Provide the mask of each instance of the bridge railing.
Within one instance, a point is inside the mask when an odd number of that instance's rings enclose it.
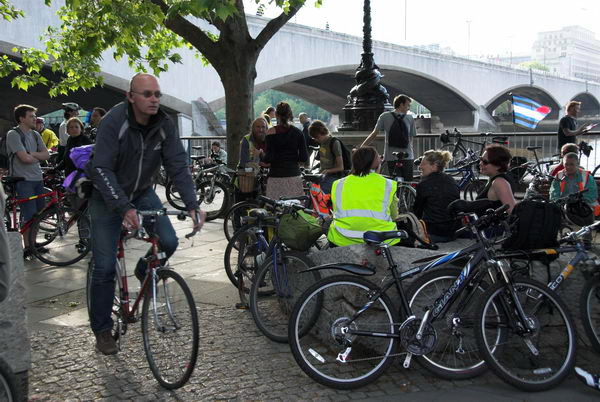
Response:
[[[525,148],[529,146],[542,146],[537,152],[539,159],[549,158],[558,153],[557,132],[517,132],[513,133],[497,133],[497,135],[508,136],[508,146],[513,156],[522,156],[528,159],[533,159],[533,154]],[[219,141],[222,147],[226,147],[227,140],[226,136],[190,136],[181,138],[189,155],[206,155],[209,151],[212,141]],[[588,170],[593,170],[600,162],[600,131],[577,137],[579,141],[585,141],[594,148],[589,157],[582,156],[581,165]],[[415,156],[421,156],[426,150],[434,149],[449,148],[441,142],[439,134],[419,134],[413,140],[413,149]],[[333,134],[339,138],[350,148],[359,145],[369,133],[343,133],[339,132]],[[465,133],[462,138],[473,141],[482,141],[483,137],[478,133]],[[383,152],[384,142],[384,135],[379,135],[373,143],[379,152]],[[193,150],[192,146],[202,145],[202,150]],[[479,149],[475,144],[465,144],[475,150]]]

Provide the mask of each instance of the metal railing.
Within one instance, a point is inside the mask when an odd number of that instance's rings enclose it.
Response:
[[[542,146],[537,152],[539,159],[549,158],[558,153],[557,132],[516,132],[514,133],[497,133],[495,134],[508,137],[508,146],[513,156],[522,156],[530,160],[533,159],[533,154],[525,149],[529,146]],[[227,140],[226,136],[189,136],[181,138],[187,150],[189,155],[206,155],[209,151],[212,141],[219,141],[222,147],[226,147]],[[581,166],[592,171],[600,162],[598,154],[600,150],[600,132],[593,132],[577,137],[577,141],[585,141],[594,148],[589,157],[582,156]],[[439,134],[420,134],[413,138],[413,149],[415,157],[422,155],[425,151],[432,149],[441,149],[444,144],[440,140]],[[359,146],[369,133],[343,133],[339,132],[333,134],[342,140],[347,147]],[[379,152],[383,152],[384,142],[384,135],[379,135],[373,143]],[[483,140],[479,133],[463,133],[463,139],[478,141]],[[199,145],[203,147],[202,151],[193,150],[191,146]]]

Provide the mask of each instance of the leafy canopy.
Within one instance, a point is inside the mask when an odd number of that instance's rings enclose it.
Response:
[[[49,95],[54,96],[79,89],[89,89],[101,82],[99,63],[103,57],[111,56],[118,60],[126,57],[130,66],[139,71],[150,71],[157,75],[167,70],[169,63],[180,63],[182,59],[177,51],[185,47],[196,50],[203,64],[215,63],[218,46],[224,32],[232,32],[231,22],[243,21],[242,27],[246,27],[242,0],[65,0],[65,4],[58,12],[61,22],[60,27],[49,27],[44,37],[45,49],[12,49],[21,56],[21,63],[10,60],[7,56],[0,57],[0,78],[15,72],[19,73],[12,79],[12,85],[25,90],[36,84],[50,85]],[[305,0],[255,0],[257,4],[273,4],[282,9],[282,15],[297,10],[304,5]],[[10,20],[22,16],[22,12],[10,4],[8,0],[0,0],[0,16]],[[60,73],[63,78],[60,82],[51,82],[40,74],[44,64],[50,65],[52,71]],[[201,28],[198,20],[204,20],[211,25],[210,31]],[[315,6],[320,6],[322,0],[315,0]],[[44,0],[49,6],[53,0]]]

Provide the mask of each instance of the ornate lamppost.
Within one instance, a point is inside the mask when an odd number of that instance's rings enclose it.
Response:
[[[344,107],[344,120],[342,124],[338,129],[341,131],[368,131],[373,129],[380,114],[385,111],[393,109],[389,102],[389,95],[385,87],[379,83],[383,75],[379,72],[379,67],[375,64],[372,50],[371,27],[371,15],[370,0],[364,0],[363,50],[361,62],[355,74],[356,85],[351,89],[347,98],[347,103]]]

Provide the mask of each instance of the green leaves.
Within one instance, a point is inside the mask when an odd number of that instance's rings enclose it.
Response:
[[[22,10],[16,8],[11,4],[9,0],[0,0],[0,17],[8,21],[19,18],[25,16]]]

